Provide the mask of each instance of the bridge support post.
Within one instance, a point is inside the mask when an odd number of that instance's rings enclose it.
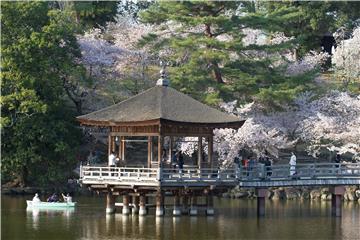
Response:
[[[211,192],[209,192],[206,197],[206,202],[207,206],[206,211],[206,215],[210,216],[213,215],[214,215],[213,196]]]
[[[164,196],[162,192],[161,191],[157,193],[156,198],[156,216],[163,216],[164,214]]]
[[[191,196],[191,206],[189,214],[192,216],[194,216],[198,214],[197,203],[197,197],[195,194]]]
[[[173,214],[174,216],[178,216],[181,215],[180,202],[180,198],[179,193],[176,193],[174,197],[174,203]]]
[[[142,216],[146,215],[147,214],[146,205],[146,198],[144,194],[141,194],[139,198],[140,202],[139,204],[140,206],[139,211],[139,215]]]
[[[124,215],[128,215],[130,214],[129,201],[129,196],[130,195],[127,194],[123,195],[123,203],[122,214]]]
[[[183,215],[188,214],[189,212],[189,208],[188,204],[189,206],[188,202],[189,198],[188,195],[185,194],[182,198],[182,210],[181,210]]]
[[[330,188],[330,190],[332,194],[331,203],[332,201],[332,215],[336,217],[340,217],[342,214],[342,197],[345,192],[345,187],[343,186],[337,186]]]
[[[265,200],[267,193],[267,189],[262,189],[262,188],[260,189],[256,189],[257,199],[257,214],[260,218],[260,216],[265,216]]]
[[[107,199],[106,206],[106,213],[110,214],[115,212],[115,197],[110,190],[107,192],[107,196],[106,201]]]
[[[132,203],[133,205],[132,214],[138,214],[139,212],[139,196],[132,196]]]

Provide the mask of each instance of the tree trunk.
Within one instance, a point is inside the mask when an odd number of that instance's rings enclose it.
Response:
[[[215,62],[212,63],[214,76],[217,82],[217,83],[221,83],[221,84],[225,82],[223,81],[221,71],[219,67],[217,62],[213,61]]]
[[[215,79],[217,83],[224,83],[223,79],[222,78],[222,74],[218,64],[214,59],[212,62],[211,60],[211,65],[213,68],[213,74]],[[205,33],[208,38],[213,38],[213,35],[211,31],[211,27],[210,24],[205,24]],[[211,48],[209,45],[208,48]]]
[[[26,166],[23,166],[21,171],[20,178],[20,184],[19,182],[20,187],[25,187],[27,184],[28,174],[28,170]]]

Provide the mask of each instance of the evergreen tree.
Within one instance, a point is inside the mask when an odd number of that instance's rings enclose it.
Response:
[[[50,3],[51,7],[55,9],[59,9],[63,11],[68,11],[74,19],[77,24],[79,24],[85,28],[100,27],[105,27],[107,23],[115,21],[116,16],[118,13],[118,9],[119,1],[55,1]]]
[[[277,2],[262,2],[261,6],[266,8],[269,13],[275,12],[280,8],[286,8],[290,7],[295,9],[298,13],[298,17],[283,23],[283,32],[288,36],[294,36],[298,41],[298,45],[297,49],[298,57],[302,56],[310,50],[316,49],[320,49],[321,46],[321,42],[325,36],[334,33],[338,28],[343,27],[351,32],[360,19],[360,2],[334,1],[279,1]]]
[[[283,74],[284,66],[273,64],[279,56],[271,53],[276,53],[292,46],[292,41],[270,45],[257,45],[252,43],[244,44],[243,40],[244,36],[243,29],[261,29],[266,35],[283,30],[283,23],[298,17],[297,9],[290,7],[279,8],[270,14],[255,8],[254,2],[216,2],[183,1],[179,2],[159,2],[154,4],[140,15],[143,22],[159,25],[161,35],[151,34],[143,38],[139,45],[149,44],[155,54],[164,50],[168,52],[168,59],[171,63],[170,72],[173,86],[210,104],[215,104],[221,99],[226,100],[235,98],[245,101],[252,99],[264,101],[270,104],[276,105],[291,98],[298,92],[308,88],[312,77],[308,74],[302,76],[290,77]]]
[[[74,34],[74,29],[70,18],[59,11],[51,10],[47,2],[7,2],[2,4],[1,21],[2,34],[1,41],[2,62],[1,85],[2,92],[1,101],[1,118],[2,176],[3,180],[12,180],[16,178],[24,185],[30,183],[47,184],[64,180],[67,175],[71,174],[76,164],[74,152],[80,141],[80,133],[74,122],[74,111],[70,110],[63,86],[63,77],[72,75],[80,67],[76,64],[76,60],[80,55]]]

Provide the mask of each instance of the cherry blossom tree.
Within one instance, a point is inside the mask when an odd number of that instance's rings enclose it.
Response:
[[[346,92],[332,91],[323,97],[312,101],[304,101],[299,110],[304,117],[304,119],[300,121],[300,127],[298,133],[301,140],[308,144],[307,150],[311,155],[316,156],[323,150],[336,151],[341,154],[346,153],[350,153],[357,156],[360,152],[360,96],[352,96]]]
[[[333,91],[321,97],[317,97],[314,93],[306,92],[298,96],[294,102],[281,112],[268,112],[264,111],[263,106],[253,103],[247,104],[239,108],[236,107],[237,103],[236,101],[221,104],[221,108],[225,111],[246,119],[245,123],[239,130],[229,129],[218,129],[214,130],[214,151],[217,153],[219,162],[222,166],[229,167],[233,162],[234,158],[238,155],[240,150],[244,150],[257,156],[263,155],[265,150],[274,157],[278,156],[280,150],[292,148],[298,143],[305,144],[307,152],[314,157],[318,157],[321,152],[328,151],[335,151],[341,154],[348,153],[358,157],[360,150],[360,96],[355,95],[353,96],[346,92]],[[186,142],[181,144],[181,150],[190,156],[197,148],[196,143],[192,142]]]
[[[94,28],[82,35],[78,35],[77,39],[82,53],[81,63],[86,67],[90,84],[82,86],[82,91],[87,93],[84,98],[87,111],[92,111],[115,103],[141,91],[151,85],[155,77],[151,75],[151,70],[150,65],[153,64],[146,50],[137,48],[136,44],[142,35],[146,34],[151,31],[151,27],[134,21],[128,17],[123,17],[119,16],[116,22],[108,23],[106,27],[102,28]]]
[[[337,39],[338,45],[336,49],[334,49],[332,59],[332,64],[334,65],[335,71],[337,78],[341,80],[346,88],[351,82],[360,84],[360,26],[354,29],[351,37],[349,39],[345,39],[346,35],[343,28],[340,28],[335,34],[335,38]]]

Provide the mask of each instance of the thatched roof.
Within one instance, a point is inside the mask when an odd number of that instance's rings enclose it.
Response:
[[[140,124],[148,125],[152,122],[164,122],[180,124],[202,125],[206,125],[210,127],[241,127],[244,121],[235,116],[227,114],[206,105],[170,87],[164,86],[155,86],[139,94],[119,103],[103,109],[84,115],[77,117],[80,122],[85,125],[106,126],[133,124],[142,125]]]

